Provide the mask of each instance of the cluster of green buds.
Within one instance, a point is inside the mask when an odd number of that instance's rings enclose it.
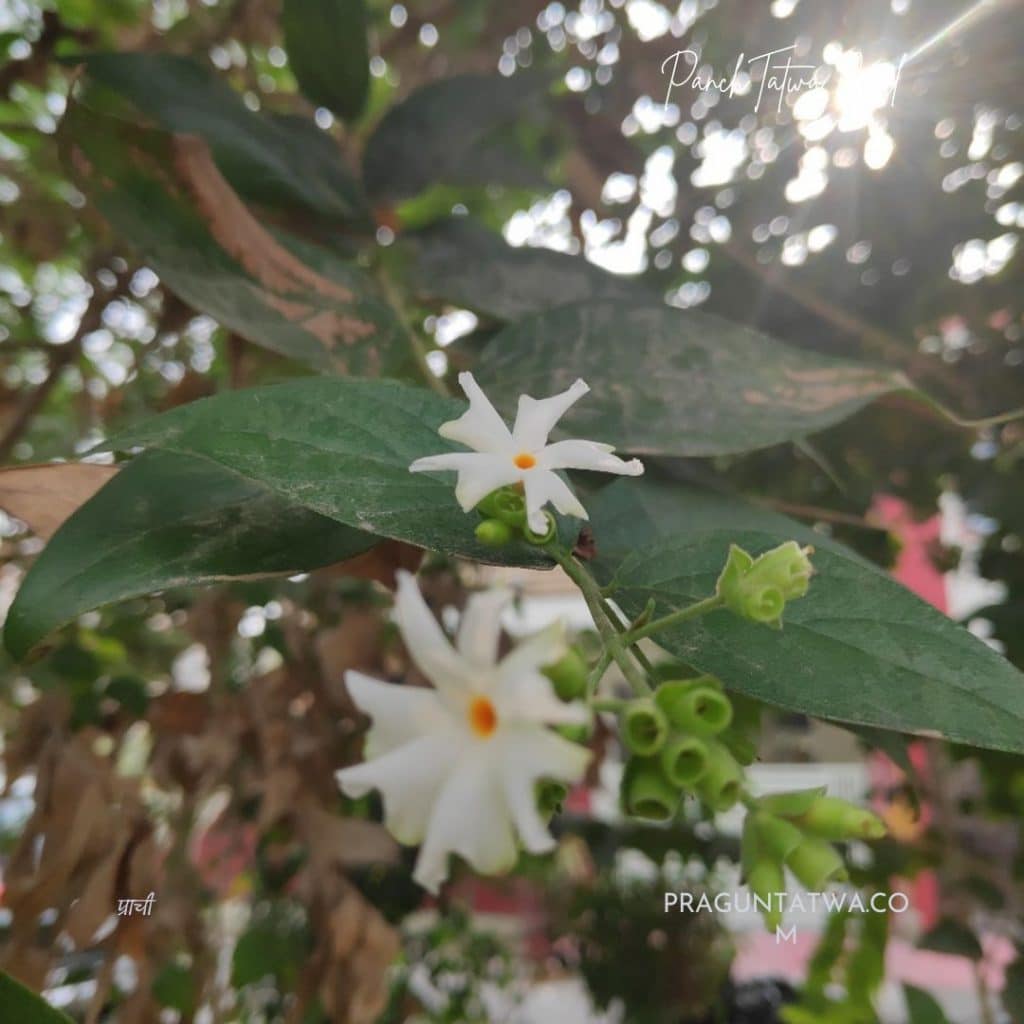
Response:
[[[828,883],[845,881],[848,875],[843,858],[831,843],[837,841],[879,839],[887,832],[884,823],[872,812],[835,797],[826,796],[824,787],[760,797],[755,801],[746,819],[742,838],[741,859],[746,882],[754,896],[761,898],[766,926],[774,929],[781,921],[781,910],[772,899],[772,894],[784,891],[784,868],[788,868],[802,885],[811,892],[821,892]]]
[[[545,667],[542,672],[550,680],[558,698],[565,702],[573,702],[585,696],[589,672],[586,661],[577,647],[570,647],[559,660]],[[569,789],[562,783],[552,779],[540,779],[536,785],[536,799],[539,812],[547,820],[560,811]],[[591,725],[562,725],[556,730],[566,738],[574,742],[584,743],[591,737]]]
[[[787,602],[804,596],[808,590],[812,569],[809,556],[814,552],[811,547],[801,547],[796,541],[789,541],[755,558],[735,544],[731,545],[726,564],[717,582],[716,592],[726,607],[739,616],[780,629],[783,610]]]
[[[620,715],[620,737],[630,753],[624,772],[621,795],[626,812],[639,817],[663,821],[674,817],[683,793],[696,794],[712,811],[723,811],[733,806],[742,795],[743,764],[753,760],[753,745],[741,731],[729,729],[734,719],[734,706],[715,677],[704,675],[693,678],[663,682],[652,695],[627,702]]]
[[[534,545],[546,545],[555,538],[557,530],[556,520],[552,514],[545,510],[546,530],[539,534],[529,528],[524,493],[519,485],[509,485],[491,492],[477,504],[476,510],[483,518],[476,528],[475,535],[478,541],[489,547],[502,547],[518,537]]]

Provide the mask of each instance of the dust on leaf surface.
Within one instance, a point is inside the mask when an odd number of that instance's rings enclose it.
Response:
[[[819,717],[909,733],[935,734],[980,747],[1024,752],[1024,676],[991,648],[856,554],[794,522],[736,499],[675,484],[646,479],[612,484],[591,501],[592,522],[600,554],[595,568],[602,582],[614,581],[614,598],[628,615],[638,615],[651,597],[662,615],[711,595],[732,542],[757,555],[788,539],[814,543],[814,574],[808,595],[786,604],[781,631],[747,621],[723,609],[659,633],[657,642],[684,662],[720,677],[728,687],[777,705]]]
[[[567,413],[560,426],[565,433],[604,441],[638,454],[709,456],[749,451],[803,437],[843,420],[883,394],[910,387],[903,373],[790,347],[766,335],[701,312],[677,310],[654,302],[602,301],[573,304],[543,311],[510,325],[491,339],[481,354],[476,372],[481,384],[507,413],[514,409],[519,393],[548,394],[568,387],[579,376],[589,383],[593,393]]]

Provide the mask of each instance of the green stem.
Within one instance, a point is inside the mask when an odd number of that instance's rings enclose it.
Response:
[[[428,386],[439,394],[447,396],[448,390],[444,382],[431,369],[426,357],[427,351],[419,335],[410,327],[402,299],[389,276],[384,270],[380,268],[377,277],[385,297],[395,312],[396,319],[405,336],[418,367]]]
[[[588,678],[586,692],[588,701],[593,699],[597,692],[600,682],[604,675],[612,659],[611,655],[606,649],[602,653],[597,663]]]
[[[616,663],[635,693],[642,696],[649,695],[652,689],[630,654],[629,645],[623,642],[623,636],[605,613],[602,596],[598,584],[581,564],[557,544],[550,544],[547,549],[580,590],[603,641],[607,652]]]
[[[631,632],[631,625],[623,621],[607,599],[602,596],[601,604],[607,618],[625,638]],[[653,666],[639,646],[631,641],[627,641],[632,649],[632,653],[643,668],[650,676],[654,671]]]
[[[630,631],[624,635],[624,639],[631,644],[635,643],[639,640],[657,633],[665,629],[706,614],[722,606],[724,601],[718,594],[712,596],[685,607]]]
[[[620,712],[627,706],[629,702],[624,700],[611,698],[604,698],[591,700],[589,705],[596,711],[608,711],[616,713]]]

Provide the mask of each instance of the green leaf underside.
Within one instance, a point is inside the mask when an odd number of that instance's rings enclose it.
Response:
[[[904,983],[903,990],[907,1004],[908,1018],[908,1024],[950,1024],[940,1005],[931,994],[924,990]]]
[[[71,1024],[71,1019],[50,1005],[41,997],[4,972],[0,970],[0,1005],[3,1009],[3,1019],[20,1024]]]
[[[920,948],[949,955],[962,956],[975,960],[981,960],[984,954],[978,938],[970,928],[952,917],[944,917],[920,939],[918,944]]]
[[[333,219],[364,219],[368,216],[365,199],[353,175],[348,171],[332,138],[308,120],[294,116],[275,116],[249,111],[241,97],[211,68],[184,57],[153,53],[97,53],[82,57],[90,79],[125,96],[137,108],[170,132],[197,135],[207,142],[222,173],[238,193],[252,202],[298,210]]]
[[[685,662],[720,677],[727,686],[768,702],[819,717],[911,733],[934,733],[975,746],[1024,752],[1024,676],[974,636],[878,570],[836,544],[816,538],[815,573],[808,596],[787,605],[781,630],[769,629],[721,610],[659,634],[658,643]],[[731,541],[756,555],[786,539],[806,540],[809,530],[731,499],[710,495],[693,501],[693,490],[678,485],[631,481],[612,485],[589,503],[599,554],[596,570],[603,582],[615,578],[614,598],[628,615],[637,615],[652,596],[661,615],[712,594]],[[623,524],[629,522],[629,554],[623,544]],[[768,517],[759,529],[753,528],[761,515]]]
[[[547,83],[541,76],[524,73],[508,78],[500,75],[462,74],[431,83],[416,91],[387,112],[368,141],[363,160],[363,179],[375,198],[395,201],[417,195],[430,185],[465,182],[473,169],[472,158],[477,147],[487,142],[500,124],[520,113],[536,99]],[[486,161],[487,183],[496,183],[494,161]],[[521,168],[513,167],[517,181],[521,176]]]
[[[353,557],[370,548],[378,538],[286,502],[273,491],[208,460],[152,450],[127,463],[112,480],[74,514],[51,539],[30,570],[10,610],[3,638],[12,655],[20,658],[52,630],[101,605],[178,586],[306,571]]]
[[[284,0],[281,22],[290,67],[304,95],[317,105],[326,107],[343,118],[355,118],[361,113],[366,103],[369,87],[369,56],[367,42],[366,14],[362,0]]]
[[[880,395],[911,387],[900,372],[795,349],[757,332],[707,314],[648,303],[630,303],[619,300],[573,304],[545,311],[510,325],[491,339],[481,354],[475,373],[479,382],[505,412],[512,412],[520,392],[539,396],[564,389],[580,376],[592,387],[592,395],[569,410],[561,425],[567,433],[610,443],[634,453],[709,456],[755,450],[808,435],[847,418]]]
[[[168,287],[190,305],[253,342],[322,372],[399,373],[408,369],[409,356],[391,311],[361,270],[308,243],[266,230],[245,208],[199,153],[157,130],[145,129],[74,105],[63,123],[64,140],[83,186],[115,230],[129,240]],[[186,163],[193,178],[201,181],[205,220],[196,210],[193,197],[171,174]]]
[[[480,545],[472,535],[480,517],[462,512],[454,498],[455,473],[409,473],[409,466],[418,456],[467,450],[438,436],[437,426],[464,413],[467,403],[393,381],[350,378],[307,378],[267,387],[225,393],[169,411],[115,437],[102,447],[122,449],[133,446],[162,449],[212,460],[270,488],[286,500],[363,531],[486,562],[550,567],[550,560],[526,544],[496,550]]]
[[[446,299],[469,309],[503,320],[511,320],[551,307],[584,300],[617,297],[635,300],[639,297],[655,301],[649,290],[638,280],[610,274],[584,259],[546,249],[510,246],[499,235],[466,218],[452,218],[406,238],[403,243],[412,253],[414,278],[419,291],[430,296]]]

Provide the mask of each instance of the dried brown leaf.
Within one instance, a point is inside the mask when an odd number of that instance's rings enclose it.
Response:
[[[341,302],[350,302],[354,297],[349,289],[321,275],[287,251],[253,215],[223,177],[217,167],[204,140],[196,136],[173,136],[172,149],[175,172],[187,189],[217,242],[256,279],[276,293],[312,290]],[[375,329],[370,325],[359,324],[363,328]]]
[[[396,572],[401,569],[413,572],[418,568],[423,556],[422,549],[404,542],[390,539],[381,542],[363,554],[320,570],[320,574],[332,577],[352,577],[377,581],[392,590],[396,585]]]
[[[98,491],[117,471],[117,467],[84,463],[50,463],[7,468],[0,470],[0,506],[11,515],[25,522],[36,535],[48,540],[75,511]]]
[[[340,623],[336,626],[323,630],[317,635],[314,643],[318,661],[323,677],[330,685],[339,684],[347,670],[355,669],[372,674],[381,664],[381,638],[385,623],[380,613],[376,608],[351,608],[346,610]]]
[[[397,844],[381,825],[366,820],[341,817],[326,810],[310,800],[305,800],[297,815],[298,827],[310,850],[310,868],[316,874],[324,874],[338,867],[349,867],[372,864],[397,863],[399,852]]]
[[[106,918],[115,910],[115,887],[123,853],[129,837],[126,830],[121,830],[113,840],[114,844],[107,855],[98,864],[86,882],[80,896],[71,906],[65,921],[65,930],[77,948],[82,949],[86,945]]]

